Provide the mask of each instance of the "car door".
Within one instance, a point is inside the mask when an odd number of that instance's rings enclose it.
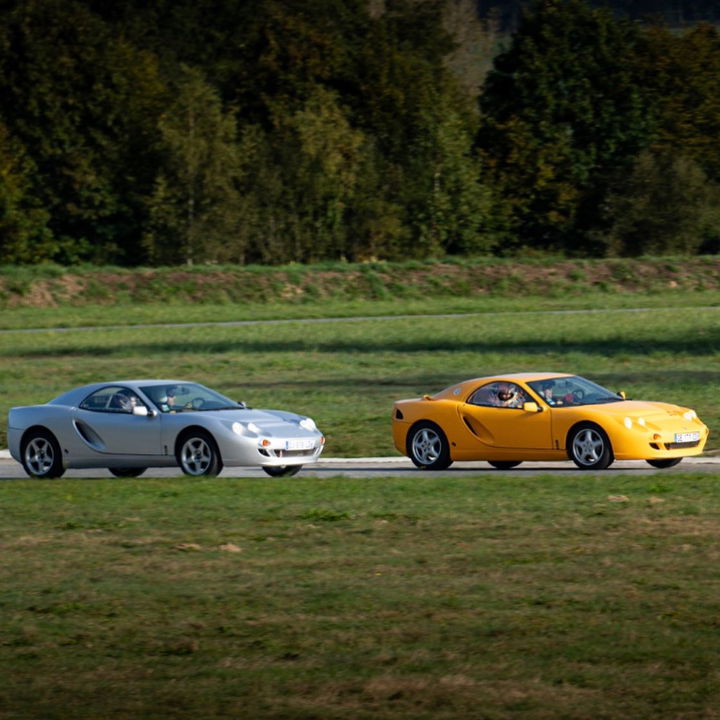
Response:
[[[122,455],[136,455],[149,456],[162,454],[161,431],[160,417],[154,414],[139,415],[113,404],[113,399],[119,394],[138,396],[125,388],[115,387],[108,387],[96,392],[80,404],[75,416],[75,426],[84,441],[94,450],[103,454]]]
[[[551,412],[545,408],[541,413],[534,409],[530,411],[523,409],[521,401],[518,407],[498,407],[491,404],[494,390],[491,386],[485,386],[471,395],[466,402],[459,406],[459,411],[466,426],[477,439],[486,445],[500,449],[552,449],[551,420]],[[516,386],[519,397],[523,400],[531,400],[530,396],[520,388]]]

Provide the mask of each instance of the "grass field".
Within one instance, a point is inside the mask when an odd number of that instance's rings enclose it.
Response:
[[[315,477],[309,469],[295,479],[189,479],[85,480],[0,482],[0,673],[0,720],[221,720],[709,720],[720,717],[718,646],[720,490],[716,475],[671,473],[648,476],[608,473],[533,478],[481,473],[478,477],[348,479]],[[393,455],[389,432],[391,401],[433,391],[476,374],[543,369],[577,372],[635,398],[660,399],[694,407],[711,429],[709,451],[720,448],[714,429],[720,426],[720,294],[705,292],[570,297],[460,298],[288,305],[169,305],[33,309],[2,312],[0,340],[0,417],[13,405],[43,402],[74,385],[108,378],[170,376],[198,380],[257,407],[281,407],[312,415],[327,435],[327,456]],[[270,324],[132,328],[133,323],[255,320],[288,320]],[[22,328],[74,325],[74,330],[23,332]],[[309,323],[296,318],[303,314],[345,321]],[[463,317],[425,317],[448,312],[472,313]]]
[[[0,484],[2,562],[0,566],[0,717],[4,720],[251,718],[313,720],[498,720],[709,719],[718,717],[720,682],[718,667],[720,485],[715,477],[693,474],[637,476],[602,473],[571,477],[510,478],[497,474],[480,478],[379,478],[369,481],[304,476],[293,480],[171,479],[26,481]]]
[[[701,294],[694,305],[672,306],[672,295],[653,297],[653,306],[636,311],[623,307],[571,312],[548,312],[542,298],[535,304],[525,297],[522,311],[507,301],[513,312],[478,312],[462,317],[349,318],[340,322],[309,322],[298,320],[272,324],[175,327],[136,327],[62,331],[0,333],[0,415],[13,405],[43,403],[73,385],[110,378],[145,377],[175,377],[200,381],[255,407],[280,407],[311,415],[328,437],[326,454],[336,456],[392,455],[388,416],[394,399],[435,392],[461,379],[495,373],[545,369],[578,373],[634,398],[659,399],[693,407],[711,428],[720,424],[720,411],[717,400],[720,383],[720,314],[719,295]],[[425,312],[448,312],[446,302],[425,300]],[[356,312],[370,316],[378,308],[368,302],[356,306]],[[720,447],[714,433],[710,436],[708,451]],[[5,441],[5,426],[0,427],[0,447]]]

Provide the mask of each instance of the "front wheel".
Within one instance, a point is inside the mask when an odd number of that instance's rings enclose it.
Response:
[[[591,423],[582,423],[572,430],[568,440],[568,453],[575,464],[581,469],[596,470],[607,469],[614,459],[610,442],[605,432],[598,426]]]
[[[448,468],[452,463],[450,456],[449,444],[445,435],[441,429],[433,423],[427,422],[422,422],[413,427],[407,438],[407,453],[413,463],[421,469],[440,470]]]
[[[675,466],[681,462],[682,458],[674,458],[670,459],[651,459],[647,460],[648,464],[656,468],[662,469],[671,467]]]
[[[178,444],[176,455],[177,462],[183,472],[190,476],[214,476],[219,474],[223,467],[221,456],[214,440],[208,433],[198,430],[186,434]]]
[[[300,470],[302,466],[300,465],[292,465],[288,466],[266,466],[262,468],[270,477],[287,477],[296,475]]]
[[[147,468],[134,468],[128,467],[116,468],[109,468],[109,471],[115,476],[121,478],[126,478],[137,477],[141,475],[145,472]]]
[[[521,464],[521,461],[488,461],[491,466],[497,469],[505,470],[506,469],[511,469]]]
[[[35,430],[24,440],[22,452],[22,465],[29,476],[41,479],[62,477],[65,470],[63,466],[60,446],[52,433],[46,430]]]

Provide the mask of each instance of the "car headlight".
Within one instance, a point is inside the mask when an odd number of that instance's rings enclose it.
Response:
[[[313,419],[307,417],[302,419],[299,423],[300,427],[309,431],[317,431],[317,426]]]
[[[643,428],[646,428],[646,420],[642,417],[637,418],[633,419],[629,417],[625,417],[623,421],[624,424],[627,429],[632,429],[634,423]]]
[[[691,421],[696,419],[697,417],[697,413],[693,410],[689,410],[683,414],[683,417],[687,420]]]
[[[260,428],[252,422],[244,424],[235,421],[232,425],[233,432],[239,435],[258,435],[260,432]]]

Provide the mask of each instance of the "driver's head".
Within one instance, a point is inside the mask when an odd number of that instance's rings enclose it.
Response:
[[[512,400],[516,393],[513,386],[507,383],[501,383],[498,387],[498,397],[501,401],[506,402]]]

